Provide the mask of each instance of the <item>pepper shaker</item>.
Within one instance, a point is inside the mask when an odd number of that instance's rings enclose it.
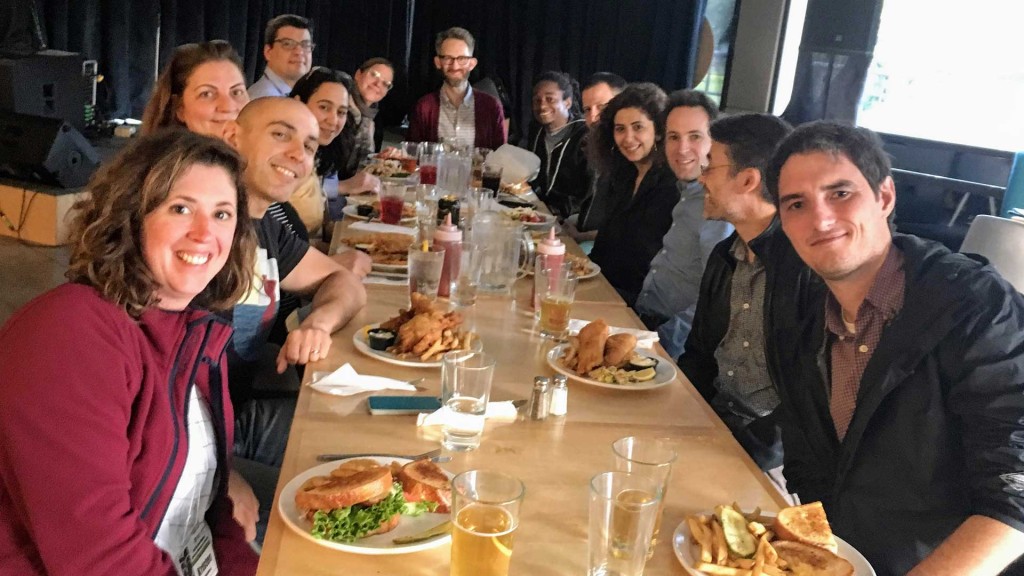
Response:
[[[531,397],[529,415],[532,420],[543,420],[549,415],[549,400],[548,391],[550,384],[550,378],[542,376],[535,377]]]

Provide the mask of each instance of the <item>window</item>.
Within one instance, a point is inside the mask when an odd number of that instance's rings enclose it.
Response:
[[[1020,34],[1021,0],[977,0],[967,4],[957,0],[896,0],[883,3],[878,40],[860,104],[858,124],[878,131],[954,143],[1011,151],[1024,150],[1024,35]]]
[[[711,27],[714,41],[714,49],[712,59],[706,75],[694,88],[705,93],[712,99],[720,105],[728,60],[735,37],[735,24],[736,0],[708,0],[705,12],[705,18]]]

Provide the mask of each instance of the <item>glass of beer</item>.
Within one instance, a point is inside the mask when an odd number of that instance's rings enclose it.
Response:
[[[652,554],[658,538],[662,516],[663,505],[670,482],[672,466],[677,456],[672,440],[667,438],[633,437],[618,438],[612,445],[617,470],[651,479],[658,486],[659,503],[649,546],[648,557]]]
[[[504,576],[508,574],[513,546],[513,536],[518,526],[521,506],[526,488],[519,479],[503,473],[485,470],[470,470],[457,475],[452,481],[452,519],[454,524],[451,551],[451,576]]]
[[[601,473],[592,478],[590,486],[589,535],[588,541],[589,555],[588,576],[641,576],[644,570],[652,533],[660,506],[659,484],[651,478],[641,475],[615,471]]]
[[[540,333],[542,337],[549,338],[560,341],[565,340],[568,334],[570,314],[577,284],[577,277],[573,271],[571,263],[563,262],[552,265],[548,263],[542,258],[537,258],[535,265],[534,285],[535,291],[535,298],[539,303],[539,313]]]

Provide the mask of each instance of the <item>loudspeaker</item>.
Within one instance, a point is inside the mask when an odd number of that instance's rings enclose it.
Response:
[[[83,77],[84,58],[81,54],[50,50],[46,50],[23,58],[0,58],[0,109],[20,114],[25,114],[66,120],[78,129],[85,129],[85,106],[89,102],[91,89],[90,80]]]
[[[806,15],[800,49],[823,52],[853,52],[872,53],[876,42],[883,0],[808,0]]]
[[[18,114],[0,111],[0,174],[14,179],[40,182],[64,188],[77,188],[85,185],[100,163],[99,156],[93,147],[80,132],[63,120]]]

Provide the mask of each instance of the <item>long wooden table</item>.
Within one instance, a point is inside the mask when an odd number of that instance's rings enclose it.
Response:
[[[523,479],[527,492],[512,558],[512,575],[583,574],[587,568],[588,482],[594,474],[614,468],[611,443],[620,436],[637,435],[674,438],[679,454],[666,500],[661,540],[647,565],[646,574],[686,574],[671,550],[671,534],[687,513],[709,510],[719,503],[737,501],[746,506],[775,510],[786,504],[681,373],[670,386],[647,391],[609,390],[570,380],[568,416],[540,421],[488,422],[479,450],[457,454],[444,467],[452,472],[491,467]],[[417,428],[412,416],[369,416],[364,395],[342,398],[317,393],[305,385],[301,391],[278,490],[300,472],[317,465],[317,454],[343,452],[420,453],[438,447],[438,430]],[[544,358],[552,344],[535,335],[528,299],[481,296],[476,306],[465,311],[466,325],[480,334],[486,351],[498,358],[492,400],[527,398],[535,375],[553,375]],[[288,528],[275,511],[265,541],[259,569],[260,575],[373,574],[447,574],[450,546],[399,556],[367,556],[336,551],[311,543]],[[313,371],[332,370],[349,361],[358,372],[404,379],[426,377],[424,395],[440,395],[440,370],[397,367],[360,354],[352,346],[352,336],[360,327],[386,319],[407,303],[407,291],[397,287],[369,286],[370,303],[346,328],[336,333],[327,359],[307,367],[307,378]],[[603,317],[612,326],[643,327],[634,314],[621,301],[573,304],[572,317],[590,320]]]

